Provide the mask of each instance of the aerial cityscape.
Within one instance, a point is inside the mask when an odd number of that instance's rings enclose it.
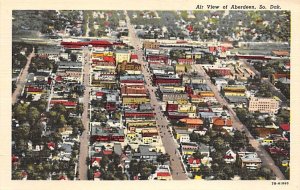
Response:
[[[168,11],[146,10],[142,11],[110,10],[13,10],[12,15],[12,111],[11,176],[12,180],[290,180],[290,11]]]

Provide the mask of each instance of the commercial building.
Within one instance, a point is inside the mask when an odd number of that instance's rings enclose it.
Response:
[[[279,106],[279,101],[273,98],[267,98],[255,97],[251,97],[249,102],[249,106],[248,110],[251,112],[255,112],[257,111],[261,113],[270,113],[274,114],[278,112]]]

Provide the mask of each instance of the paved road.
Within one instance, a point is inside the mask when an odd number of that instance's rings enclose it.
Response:
[[[90,89],[89,84],[90,74],[89,53],[87,49],[84,50],[83,72],[84,74],[83,82],[85,89],[83,99],[83,104],[84,110],[82,116],[82,121],[85,129],[82,134],[80,138],[80,145],[79,162],[79,166],[78,170],[79,174],[79,179],[82,180],[87,180],[87,172],[88,168],[86,162],[87,156],[88,158],[89,140],[89,133],[88,135],[89,129],[89,118],[88,114],[89,110],[90,94]]]
[[[14,105],[16,103],[17,99],[21,93],[27,80],[29,66],[31,62],[31,59],[35,56],[34,51],[34,47],[33,50],[31,54],[27,57],[27,62],[19,78],[19,81],[17,83],[17,87],[13,93],[12,96],[12,104]]]
[[[206,80],[208,85],[212,90],[213,91],[218,102],[222,105],[226,105],[229,111],[233,124],[234,127],[241,131],[244,131],[249,140],[249,142],[255,149],[258,155],[261,159],[263,163],[263,165],[269,168],[273,171],[277,178],[277,179],[284,180],[285,178],[284,176],[277,166],[275,165],[273,160],[263,147],[255,140],[245,125],[243,125],[237,117],[235,112],[234,112],[232,108],[230,108],[228,103],[220,94],[215,85],[212,84],[211,81],[209,77],[201,66],[202,65],[192,65],[193,69],[195,70],[203,76],[204,76]]]
[[[151,102],[150,102],[154,107],[154,111],[155,109],[157,123],[161,138],[166,151],[170,156],[170,159],[171,163],[170,167],[172,171],[172,178],[175,180],[183,180],[188,179],[182,164],[180,155],[179,155],[177,150],[178,146],[176,142],[174,140],[172,136],[171,132],[168,127],[168,122],[166,118],[164,117],[162,112],[160,108],[160,104],[155,95],[155,91],[157,88],[152,86],[151,83],[150,76],[151,74],[147,71],[146,67],[146,63],[142,59],[143,55],[141,50],[142,44],[139,38],[137,38],[136,34],[135,34],[133,26],[130,24],[130,20],[128,16],[126,11],[125,10],[126,19],[129,31],[129,35],[130,41],[137,51],[137,53],[139,61],[142,65],[142,72],[144,75],[146,82],[146,86],[148,89],[150,93]]]

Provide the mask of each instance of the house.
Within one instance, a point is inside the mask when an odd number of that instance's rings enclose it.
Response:
[[[282,131],[282,135],[283,137],[287,137],[289,139],[290,128],[290,124],[288,123],[284,123],[286,124],[282,124],[281,123],[280,128]]]
[[[214,117],[216,118],[213,118],[213,121],[212,126],[213,130],[220,131],[223,129],[224,129],[229,132],[231,132],[233,129],[232,124],[232,120],[227,118],[218,117]]]
[[[73,128],[70,126],[63,126],[65,127],[58,128],[58,132],[61,134],[63,139],[67,138],[68,136],[69,138],[69,135],[73,134]]]
[[[111,128],[106,128],[94,125],[91,130],[91,137],[92,141],[109,142],[115,141],[118,142],[124,142],[125,135],[123,129]]]
[[[149,144],[158,142],[159,134],[157,129],[155,128],[152,128],[148,129],[144,129],[141,131],[142,139],[143,144]]]
[[[153,77],[153,84],[156,85],[166,84],[173,85],[181,85],[182,81],[182,79],[176,75],[164,75],[154,74]]]
[[[236,153],[234,152],[230,149],[227,151],[226,152],[223,158],[226,163],[234,163],[236,160]]]
[[[266,138],[273,134],[280,134],[279,130],[278,130],[274,128],[257,127],[256,127],[254,130],[256,131],[258,137],[261,138],[265,139]]]
[[[281,148],[274,146],[275,147],[271,147],[267,148],[267,151],[272,155],[278,155],[285,156],[289,156],[289,151],[282,148]]]
[[[94,176],[94,180],[99,179],[101,176],[101,172],[97,170],[94,172],[93,178]]]
[[[136,62],[137,64],[138,60],[138,55],[136,54],[131,54],[130,57],[130,62]]]
[[[189,131],[187,127],[173,127],[173,130],[175,139],[180,141],[181,142],[190,142],[190,140],[189,136],[192,132],[190,129]]]
[[[65,106],[67,108],[76,108],[77,104],[77,102],[69,101],[65,99],[61,99],[53,100],[53,98],[50,102],[51,107],[52,106],[56,104],[60,104]]]
[[[151,147],[150,145],[139,145],[137,151],[133,153],[132,157],[135,159],[140,160],[146,160],[156,163],[157,157],[162,154],[161,152],[157,152],[155,147]]]
[[[186,72],[186,70],[187,70],[185,65],[176,64],[175,68],[176,74],[181,74]]]
[[[290,74],[286,73],[287,74],[283,73],[274,73],[274,75],[273,73],[271,77],[271,81],[274,85],[275,84],[280,81],[280,78],[282,82],[286,81],[289,81],[290,79]]]
[[[180,121],[186,124],[186,126],[190,129],[194,129],[192,130],[199,129],[203,124],[203,120],[198,118],[186,118],[178,120]]]
[[[180,144],[180,150],[183,156],[184,155],[193,155],[198,149],[199,151],[199,145],[197,143],[193,142],[183,142],[181,143]]]
[[[191,104],[192,103],[198,103],[203,102],[203,100],[201,96],[199,95],[195,95],[191,94],[190,97]]]
[[[199,158],[195,158],[192,156],[190,156],[187,161],[187,165],[190,170],[190,171],[195,172],[196,172],[200,169],[201,161]]]
[[[35,95],[38,94],[42,94],[46,91],[44,89],[36,87],[26,86],[26,90],[27,94]]]
[[[100,157],[92,157],[91,160],[91,167],[96,167],[100,168],[100,163],[102,158]]]
[[[168,165],[159,165],[156,170],[155,172],[151,177],[150,175],[150,179],[163,180],[172,180],[172,177],[170,169]]]
[[[244,167],[255,170],[260,168],[262,163],[261,159],[258,157],[257,153],[253,152],[238,152],[239,162],[241,167]]]

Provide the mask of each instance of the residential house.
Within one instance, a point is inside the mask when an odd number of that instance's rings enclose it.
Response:
[[[247,167],[247,168],[255,170],[260,168],[262,163],[261,159],[258,157],[257,153],[253,152],[238,152],[239,162],[241,167]]]
[[[190,171],[195,172],[199,171],[200,170],[201,160],[199,158],[195,158],[192,156],[190,156],[187,161],[187,167],[188,167]]]
[[[134,152],[132,156],[134,159],[141,160],[148,160],[148,161],[156,163],[158,161],[156,161],[158,156],[162,154],[161,152],[157,152],[155,147],[151,147],[150,145],[139,145],[139,146],[136,152]]]
[[[188,129],[195,130],[200,129],[198,128],[202,127],[203,123],[203,120],[198,118],[186,118],[178,120],[184,123],[185,123],[188,128]]]
[[[236,156],[237,156],[235,152],[233,150],[229,149],[228,152],[227,150],[223,158],[225,162],[229,164],[230,163],[235,163],[236,161]]]
[[[124,142],[124,137],[125,137],[123,129],[115,128],[110,128],[102,127],[94,125],[91,130],[91,137],[92,141],[109,142],[115,141],[118,142]]]
[[[224,129],[229,132],[231,132],[233,129],[232,124],[232,120],[228,118],[220,117],[215,117],[214,119],[213,117],[212,129],[218,131],[222,131]]]

